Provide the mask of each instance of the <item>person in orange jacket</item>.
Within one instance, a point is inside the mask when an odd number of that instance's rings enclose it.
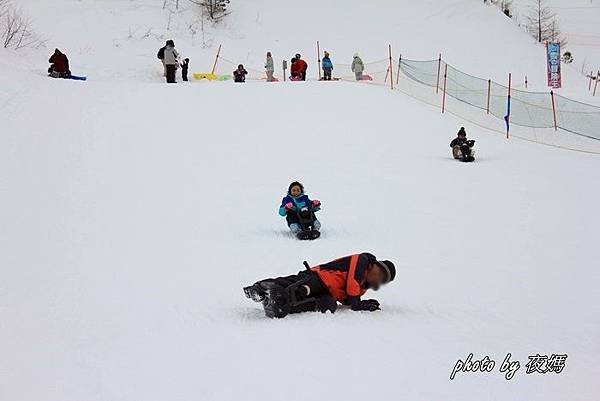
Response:
[[[369,289],[378,290],[380,286],[395,280],[396,270],[394,264],[388,260],[378,261],[375,256],[369,253],[362,253],[343,257],[327,263],[312,267],[305,262],[306,270],[294,275],[262,280],[250,286],[244,288],[245,296],[257,302],[262,302],[267,317],[284,318],[287,314],[313,311],[330,312],[334,313],[337,309],[338,302],[349,306],[353,311],[375,311],[380,309],[380,303],[375,299],[360,299]]]

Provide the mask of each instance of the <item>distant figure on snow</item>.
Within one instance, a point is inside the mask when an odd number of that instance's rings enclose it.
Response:
[[[48,70],[49,75],[54,78],[70,78],[71,74],[69,66],[69,61],[66,55],[56,48],[52,56],[50,57],[49,62],[51,64]]]
[[[242,64],[239,64],[237,69],[233,72],[234,78],[234,82],[240,83],[244,83],[246,78],[247,72]]]
[[[353,59],[352,66],[351,64],[352,73],[353,71],[355,73],[355,77],[357,81],[361,81],[363,79],[364,65],[363,60],[359,57],[358,53],[355,53]]]
[[[326,51],[325,50],[323,60],[322,58],[323,78],[325,80],[331,80],[332,78],[333,65],[331,60],[329,56],[331,55]]]
[[[165,47],[163,54],[163,62],[165,66],[166,72],[166,83],[176,83],[176,71],[179,64],[178,57],[179,59],[179,54],[175,48],[173,40],[168,40]]]
[[[182,71],[182,80],[186,82],[188,81],[188,76],[189,62],[189,58],[185,58],[183,62],[181,63]]]
[[[323,313],[329,311],[333,313],[338,309],[338,302],[348,306],[354,311],[374,312],[380,310],[380,303],[374,299],[361,299],[369,289],[377,291],[380,287],[394,281],[396,274],[395,264],[388,260],[378,260],[373,254],[365,252],[344,257],[312,267],[305,262],[306,269],[295,275],[266,279],[244,288],[245,295],[254,301],[262,303],[266,316],[270,318],[282,318],[291,313],[314,312],[319,311]]]
[[[274,72],[274,64],[271,52],[267,52],[266,57],[265,66],[265,70],[267,77],[267,82],[273,82],[274,80],[273,76]]]
[[[472,149],[475,143],[475,140],[468,140],[465,128],[461,127],[458,133],[456,138],[449,144],[452,149],[453,157],[458,160],[465,162],[470,162],[474,161],[474,152]]]
[[[163,66],[163,76],[166,77],[166,66],[164,60],[164,52],[166,48],[169,41],[168,40],[164,47],[162,47],[158,50],[157,57],[161,62]]]
[[[292,58],[290,70],[291,72],[291,76],[292,80],[299,80],[306,81],[306,75],[308,64],[302,59],[299,53]]]

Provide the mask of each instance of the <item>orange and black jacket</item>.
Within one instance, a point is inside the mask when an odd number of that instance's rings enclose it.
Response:
[[[338,301],[353,306],[357,305],[360,301],[360,297],[365,294],[369,287],[366,281],[366,273],[368,266],[376,261],[376,257],[369,253],[362,253],[341,258],[328,263],[313,267],[311,270],[316,273],[328,289],[332,297]]]

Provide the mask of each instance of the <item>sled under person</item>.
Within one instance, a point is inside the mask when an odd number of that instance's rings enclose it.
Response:
[[[362,253],[343,257],[327,263],[312,267],[307,262],[303,262],[306,269],[295,275],[262,280],[243,289],[246,297],[256,302],[262,303],[266,316],[270,318],[282,318],[291,313],[312,312],[319,311],[323,313],[329,311],[335,314],[339,303],[349,306],[352,311],[367,311],[371,312],[380,310],[380,303],[374,299],[360,299],[370,289],[377,291],[381,286],[394,280],[396,273],[394,264],[388,260],[378,261],[372,253]]]
[[[69,66],[69,61],[66,55],[57,48],[49,59],[50,66],[48,70],[49,76],[55,78],[71,78],[71,72]]]
[[[280,216],[285,217],[291,232],[300,240],[313,240],[320,237],[320,232],[321,224],[317,219],[315,213],[320,210],[321,204],[320,200],[312,200],[305,194],[303,185],[300,182],[296,181],[289,185],[287,194],[282,200],[279,210]]]
[[[455,139],[453,139],[450,145],[454,159],[456,159],[465,162],[472,162],[475,160],[474,155],[475,153],[473,149],[476,140],[468,140],[465,128],[461,127]]]

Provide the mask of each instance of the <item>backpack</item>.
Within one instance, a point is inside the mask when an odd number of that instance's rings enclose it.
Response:
[[[165,59],[164,58],[165,47],[161,47],[163,48],[160,48],[157,54],[157,58],[161,60]]]

